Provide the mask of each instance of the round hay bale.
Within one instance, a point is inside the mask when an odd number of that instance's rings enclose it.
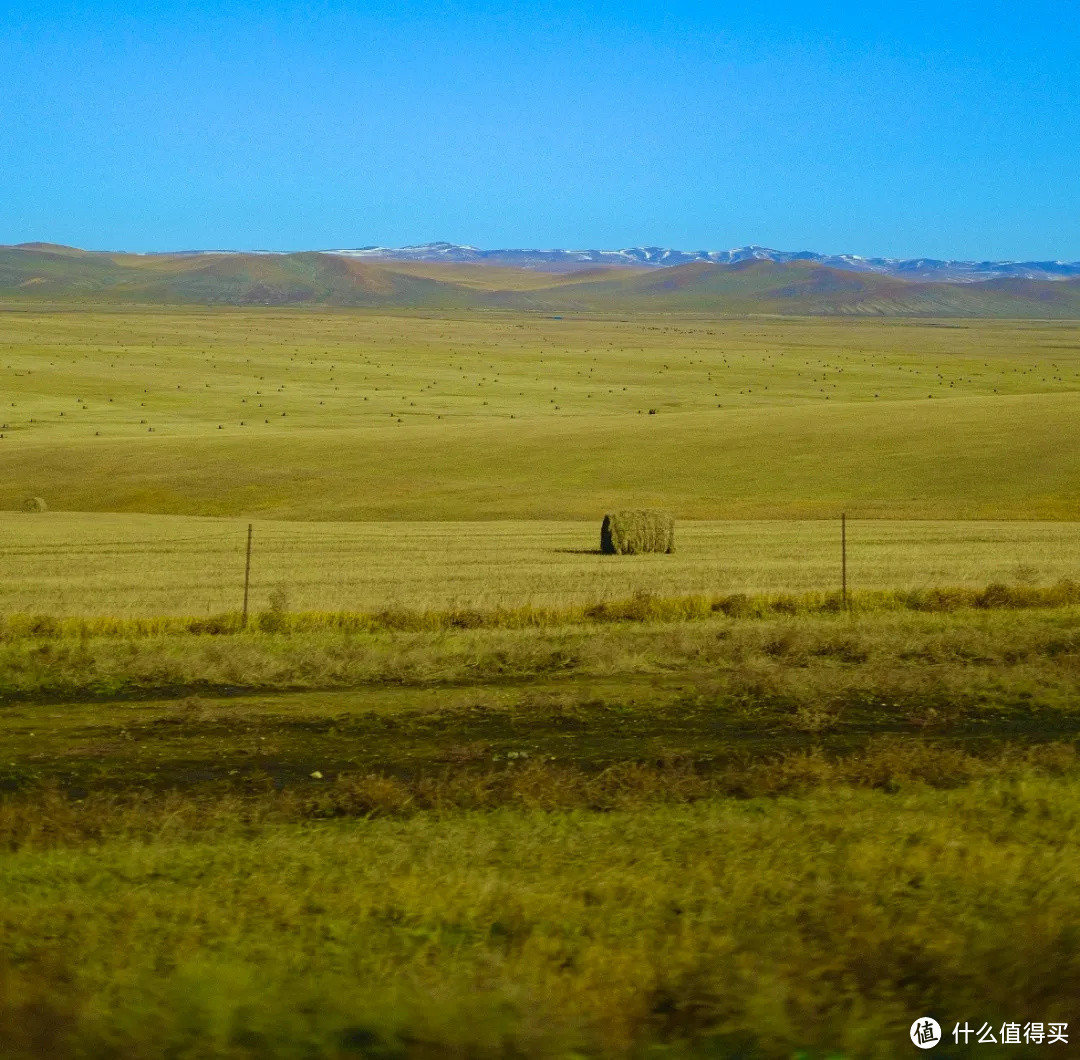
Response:
[[[43,512],[49,509],[44,499],[40,497],[29,497],[24,501],[22,506],[24,511],[29,512]]]
[[[601,530],[601,552],[610,555],[652,553],[673,553],[675,549],[673,516],[668,512],[656,509],[633,509],[606,513]]]

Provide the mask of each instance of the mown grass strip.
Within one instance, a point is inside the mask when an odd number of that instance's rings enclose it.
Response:
[[[692,595],[665,597],[642,593],[628,599],[556,608],[525,606],[512,608],[423,610],[386,609],[375,612],[347,611],[266,611],[256,614],[246,627],[240,611],[207,616],[98,617],[61,617],[43,614],[14,614],[0,618],[0,641],[107,637],[130,638],[188,635],[220,636],[255,632],[281,634],[329,631],[359,633],[402,632],[435,632],[476,629],[528,629],[597,623],[693,621],[723,615],[735,619],[761,619],[784,615],[836,614],[845,610],[840,592],[812,592],[797,594],[733,594],[716,596]],[[847,610],[854,614],[896,611],[947,613],[963,610],[1042,609],[1080,605],[1080,583],[1066,578],[1051,586],[1013,586],[997,583],[982,588],[950,586],[919,589],[866,590],[849,593]]]

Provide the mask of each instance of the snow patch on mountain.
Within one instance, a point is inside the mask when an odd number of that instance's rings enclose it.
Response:
[[[325,252],[354,258],[381,261],[446,262],[513,266],[555,271],[600,265],[648,267],[669,267],[699,262],[728,265],[751,261],[791,262],[804,261],[851,271],[876,273],[909,280],[948,282],[974,282],[998,279],[1060,280],[1080,277],[1080,262],[1046,261],[965,261],[924,258],[910,259],[871,257],[849,254],[830,255],[807,251],[781,251],[755,245],[725,250],[704,250],[688,251],[652,246],[643,246],[611,250],[583,249],[508,249],[482,250],[472,246],[439,241],[396,248],[377,246],[333,250]]]

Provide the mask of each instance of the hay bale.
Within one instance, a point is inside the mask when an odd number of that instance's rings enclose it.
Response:
[[[651,552],[670,553],[675,552],[674,535],[674,520],[672,515],[666,511],[654,509],[638,509],[612,512],[605,514],[601,530],[601,551],[605,554],[635,554]]]
[[[29,497],[23,503],[23,510],[27,512],[42,512],[46,511],[48,506],[43,498],[39,497]]]

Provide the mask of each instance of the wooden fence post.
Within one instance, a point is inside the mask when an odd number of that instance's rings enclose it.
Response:
[[[846,513],[842,513],[841,520],[842,542],[842,600],[844,611],[848,610],[847,568],[846,535]]]
[[[244,586],[242,628],[246,629],[248,624],[249,591],[252,547],[253,524],[249,524],[247,531],[247,541]]]

